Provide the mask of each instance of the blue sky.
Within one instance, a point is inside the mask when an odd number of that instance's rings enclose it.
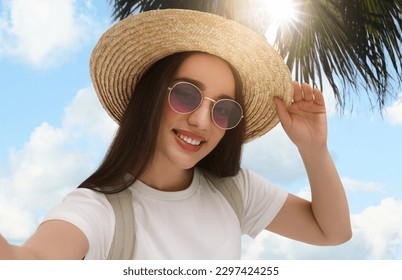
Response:
[[[80,0],[0,0],[0,233],[13,242],[19,243],[28,238],[35,230],[44,214],[93,171],[103,156],[116,128],[99,104],[92,87],[88,69],[89,56],[98,38],[111,24],[111,8],[106,1]],[[362,97],[349,99],[348,104],[353,103],[353,112],[347,109],[342,116],[336,111],[329,87],[325,86],[324,91],[327,98],[329,131],[329,147],[347,192],[351,210],[354,235],[351,241],[338,247],[319,247],[303,244],[268,233],[263,233],[253,240],[245,236],[243,247],[243,259],[402,259],[402,88],[395,92],[396,98],[388,100],[382,117],[375,108],[373,111],[364,91],[358,94]],[[243,157],[243,165],[256,171],[267,179],[291,192],[309,198],[308,183],[300,157],[279,126],[268,134],[246,145]]]

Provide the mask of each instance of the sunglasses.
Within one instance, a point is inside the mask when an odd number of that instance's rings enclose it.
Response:
[[[188,82],[179,82],[168,88],[169,91],[168,100],[170,107],[176,112],[182,114],[188,114],[193,112],[201,106],[203,99],[206,99],[214,103],[211,110],[212,121],[220,128],[226,130],[232,129],[238,125],[243,117],[243,109],[239,103],[231,99],[220,99],[216,101],[210,98],[203,96],[201,90],[196,86]]]

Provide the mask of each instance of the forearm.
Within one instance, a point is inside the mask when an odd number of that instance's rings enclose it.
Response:
[[[38,259],[29,249],[21,246],[12,245],[7,242],[5,238],[1,235],[0,236],[0,260],[28,260]]]
[[[42,224],[36,231],[33,236],[26,241],[22,246],[18,246],[10,245],[0,234],[0,259],[39,259],[46,260],[55,259],[60,260],[64,259],[73,260],[73,259],[80,260],[85,256],[89,248],[89,243],[82,231],[71,223],[60,220],[51,220]]]
[[[311,188],[312,200],[311,204],[312,212],[325,238],[331,243],[341,243],[347,241],[351,236],[350,216],[348,204],[345,192],[341,181],[335,166],[328,150],[326,146],[318,149],[311,149],[308,151],[300,151],[308,176]]]

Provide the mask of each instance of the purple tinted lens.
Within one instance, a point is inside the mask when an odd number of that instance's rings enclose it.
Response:
[[[213,109],[213,118],[215,123],[220,127],[224,129],[229,129],[235,127],[240,121],[242,117],[242,110],[239,104],[231,100],[225,100],[219,100],[215,105]]]
[[[180,113],[189,113],[195,110],[200,104],[202,100],[201,94],[197,88],[190,84],[186,83],[179,83],[172,87],[169,97],[169,103],[173,110]]]

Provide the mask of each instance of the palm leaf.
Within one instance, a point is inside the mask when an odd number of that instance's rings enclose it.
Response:
[[[297,81],[317,84],[322,88],[324,75],[329,81],[340,108],[344,108],[346,98],[352,90],[357,94],[366,91],[370,99],[382,109],[389,97],[395,97],[397,92],[393,86],[400,87],[402,80],[402,60],[401,52],[402,0],[294,0],[300,15],[297,21],[286,25],[280,25],[274,46],[278,49]],[[156,9],[175,8],[189,9],[210,12],[237,20],[239,14],[243,15],[250,11],[258,11],[262,9],[261,4],[265,1],[237,0],[139,0],[135,1],[109,0],[113,5],[113,16],[115,20],[121,20],[133,13]],[[243,22],[254,22],[254,30],[266,30],[265,22],[269,23],[270,19],[257,19],[250,17]],[[338,84],[342,84],[342,92],[339,88]]]
[[[114,20],[121,20],[125,18],[131,14],[137,12],[141,12],[150,10],[176,8],[195,10],[209,12],[228,17],[229,18],[233,18],[233,9],[234,5],[241,2],[241,0],[227,0],[223,1],[209,0],[134,0],[127,0],[125,1],[121,0],[117,0],[113,1],[109,0],[109,1],[113,6],[113,15]]]

